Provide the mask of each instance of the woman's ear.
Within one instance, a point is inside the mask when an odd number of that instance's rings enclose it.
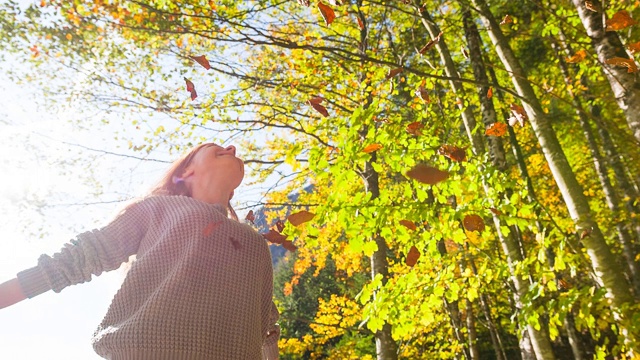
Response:
[[[194,174],[194,171],[192,167],[187,167],[189,168],[185,169],[181,175],[181,177],[183,180],[187,180],[186,179]]]

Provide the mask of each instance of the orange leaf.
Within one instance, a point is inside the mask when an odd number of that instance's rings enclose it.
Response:
[[[422,183],[433,185],[445,180],[449,177],[449,173],[424,164],[418,164],[406,173],[407,176],[418,181]]]
[[[334,10],[330,7],[321,2],[318,2],[318,8],[320,11],[326,23],[326,25],[330,25],[334,20],[336,17]]]
[[[417,262],[420,256],[420,253],[418,249],[414,246],[413,245],[407,254],[407,256],[405,262],[407,266],[413,267]]]
[[[638,41],[638,42],[627,45],[627,49],[632,53],[634,54],[638,52],[640,52],[640,41]]]
[[[374,143],[375,144],[371,144],[365,147],[362,151],[366,153],[370,153],[378,150],[384,147],[380,144]]]
[[[443,34],[442,30],[436,37],[428,42],[424,47],[419,50],[419,52],[421,55],[425,53],[438,43],[440,39]]]
[[[315,214],[305,210],[289,215],[288,220],[292,225],[297,226],[303,223],[307,222],[311,220],[315,217]]]
[[[620,10],[611,17],[613,18],[606,20],[606,31],[616,31],[621,30],[634,25],[638,23],[630,16],[628,11],[624,10]]]
[[[568,63],[578,63],[585,59],[587,55],[586,51],[584,49],[580,49],[582,50],[577,51],[574,55],[570,57],[565,60]]]
[[[411,221],[407,220],[400,220],[399,223],[400,224],[411,230],[416,230],[417,228],[415,224]]]
[[[485,227],[484,221],[481,216],[474,214],[470,214],[472,215],[466,215],[463,220],[463,224],[464,228],[468,231],[477,231],[481,232],[483,231]]]
[[[584,4],[586,9],[587,9],[593,12],[598,12],[598,11],[595,5],[589,0],[585,0]]]
[[[493,92],[492,87],[489,87],[488,91],[487,92],[487,99],[491,99],[493,95]]]
[[[509,125],[513,126],[517,123],[521,124],[520,125],[520,126],[524,126],[524,121],[528,119],[527,115],[523,107],[515,104],[511,104],[510,107],[513,116],[508,119],[509,123]]]
[[[319,96],[317,96],[313,98],[308,100],[307,103],[313,107],[314,109],[325,117],[329,116],[327,109],[320,103],[325,99]]]
[[[391,69],[386,77],[386,79],[389,79],[403,72],[404,69],[402,67],[398,67],[400,68]]]
[[[623,58],[619,57],[615,57],[606,60],[605,63],[610,65],[626,67],[628,69],[628,73],[634,73],[638,71],[638,69],[633,59]]]
[[[502,212],[497,209],[493,208],[488,209],[494,214],[498,216],[502,214]]]
[[[297,248],[293,243],[292,241],[285,240],[284,242],[283,240],[282,246],[287,250],[291,252],[293,252],[297,250]]]
[[[358,26],[360,30],[364,30],[365,27],[363,22],[360,17],[357,16],[356,18],[357,20]]]
[[[272,243],[277,244],[281,244],[286,240],[286,236],[281,234],[278,232],[272,229],[270,229],[268,233],[262,234],[265,239]]]
[[[513,23],[513,19],[510,15],[506,14],[503,19],[500,23],[500,25],[504,25],[506,24]]]
[[[222,225],[222,221],[212,221],[207,225],[203,231],[203,235],[206,237],[207,237],[212,234],[216,227],[217,228],[221,223]]]
[[[428,92],[425,87],[421,85],[417,91],[416,92],[416,93],[426,104],[430,103],[430,98]]]
[[[466,153],[464,149],[457,147],[453,145],[448,145],[446,144],[441,146],[438,150],[438,154],[442,155],[454,161],[461,162],[466,160]]]
[[[255,215],[253,210],[250,210],[247,214],[245,218],[245,220],[246,220],[253,223],[255,220]]]
[[[205,55],[200,55],[202,56],[192,56],[191,58],[206,69],[208,70],[212,68],[211,67],[210,64]]]
[[[417,121],[407,125],[407,132],[415,136],[419,136],[422,134],[422,130],[424,126],[423,124],[418,121]]]
[[[186,83],[186,88],[189,93],[190,91],[191,96],[191,100],[193,100],[197,98],[197,92],[196,92],[194,84],[189,80],[186,78],[184,78],[184,79]]]
[[[485,134],[489,136],[502,136],[506,134],[507,132],[507,125],[504,123],[502,123],[497,122],[492,124],[486,129]]]

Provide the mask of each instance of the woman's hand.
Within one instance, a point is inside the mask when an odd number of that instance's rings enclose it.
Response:
[[[0,309],[7,307],[25,299],[26,298],[19,283],[17,278],[16,278],[0,284]]]

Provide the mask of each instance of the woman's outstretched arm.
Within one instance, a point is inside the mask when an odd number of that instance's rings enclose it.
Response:
[[[26,298],[19,283],[17,278],[13,279],[0,284],[0,309],[12,305],[25,299]]]

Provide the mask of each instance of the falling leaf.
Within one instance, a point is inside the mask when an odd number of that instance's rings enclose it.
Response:
[[[490,208],[489,210],[494,214],[498,216],[502,215],[502,212],[494,208]]]
[[[414,222],[407,220],[400,220],[399,223],[400,224],[411,230],[416,230],[417,228]]]
[[[280,233],[284,230],[285,226],[285,223],[281,220],[277,220],[275,224],[276,228],[276,230]]]
[[[584,230],[583,230],[580,235],[580,240],[582,240],[587,237],[591,235],[592,229],[593,228],[589,228]]]
[[[627,45],[627,49],[633,54],[640,52],[640,41],[638,41],[638,42]]]
[[[421,55],[425,53],[438,43],[440,39],[443,34],[442,30],[436,37],[428,42],[424,47],[419,50],[419,52]]]
[[[474,214],[470,214],[472,215],[466,215],[463,220],[463,224],[464,228],[468,231],[477,231],[481,232],[483,231],[485,227],[484,221],[481,216]]]
[[[292,241],[286,240],[284,242],[283,240],[282,246],[287,250],[291,252],[293,252],[297,250],[297,246],[294,245]]]
[[[191,100],[193,100],[197,98],[197,92],[196,92],[194,84],[189,80],[186,78],[184,78],[184,79],[186,83],[186,88],[189,93],[190,91],[191,96]]]
[[[569,283],[562,279],[557,279],[558,287],[564,290],[568,290],[571,286]]]
[[[492,124],[486,129],[485,134],[489,136],[495,136],[500,137],[504,135],[508,132],[508,128],[507,124],[499,122],[497,122]]]
[[[371,144],[365,147],[362,151],[366,153],[370,153],[378,150],[384,147],[380,144],[374,143],[375,144]]]
[[[577,51],[574,55],[570,57],[565,60],[568,63],[578,63],[585,59],[587,55],[587,53],[584,49],[580,49],[582,50]]]
[[[318,2],[318,8],[320,11],[325,21],[327,26],[331,24],[334,20],[336,16],[335,13],[332,8],[327,5],[321,2]]]
[[[223,223],[221,222],[223,221],[212,221],[207,225],[203,231],[203,235],[206,237],[207,237],[212,234],[215,229],[216,228]]]
[[[610,65],[617,66],[625,67],[628,69],[627,73],[634,73],[638,71],[638,69],[633,59],[630,59],[618,57],[614,57],[606,60],[605,63]]]
[[[517,122],[518,124],[519,122],[520,126],[524,126],[524,121],[528,119],[527,115],[523,107],[515,104],[511,104],[510,107],[511,112],[513,116],[508,119],[509,123],[513,128]]]
[[[315,217],[315,214],[305,210],[302,210],[302,211],[289,215],[288,220],[292,225],[297,226],[303,223],[307,222],[311,220]]]
[[[428,92],[424,86],[422,84],[416,92],[416,95],[420,97],[426,104],[430,103],[430,98]]]
[[[616,31],[621,30],[634,25],[638,23],[631,17],[629,12],[625,10],[620,10],[611,17],[613,18],[606,20],[606,31]]]
[[[500,25],[504,25],[506,24],[513,23],[513,18],[508,14],[506,15],[505,15],[503,19],[500,23]]]
[[[407,266],[413,267],[417,262],[420,256],[420,253],[416,246],[412,246],[407,254],[407,256],[405,262]]]
[[[281,244],[286,240],[286,236],[272,229],[270,229],[268,233],[266,233],[262,234],[265,239],[272,243],[277,244]]]
[[[406,173],[407,176],[422,183],[433,185],[445,180],[449,177],[449,173],[424,164],[418,164]]]
[[[438,154],[442,155],[454,161],[461,162],[466,160],[466,153],[464,149],[458,147],[453,145],[448,145],[446,144],[441,146],[438,150]]]
[[[297,0],[300,5],[307,6],[307,8],[310,4],[310,0]]]
[[[461,45],[461,51],[463,55],[466,58],[464,59],[469,59],[469,55],[467,49],[463,46],[465,45]]]
[[[208,70],[212,68],[211,67],[210,64],[205,55],[200,55],[202,56],[192,56],[191,58],[206,69]]]
[[[320,103],[325,99],[319,96],[317,96],[313,98],[307,101],[307,103],[313,107],[314,109],[325,117],[329,116],[327,109]]]
[[[365,26],[363,22],[360,17],[356,17],[358,26],[360,30],[364,30],[365,28]]]
[[[424,126],[421,122],[417,121],[407,125],[407,132],[415,136],[419,136],[422,135],[422,130]]]
[[[598,11],[595,5],[589,0],[585,0],[585,2],[584,4],[586,9],[587,9],[593,12],[598,12]]]
[[[493,91],[492,87],[489,87],[488,91],[487,92],[487,99],[491,99],[493,95]]]
[[[397,75],[403,72],[405,70],[401,67],[398,68],[392,69],[390,69],[390,70],[386,77],[386,79],[389,79],[396,76]]]
[[[250,210],[247,214],[245,218],[245,220],[251,222],[252,224],[255,220],[255,215],[253,210]]]

